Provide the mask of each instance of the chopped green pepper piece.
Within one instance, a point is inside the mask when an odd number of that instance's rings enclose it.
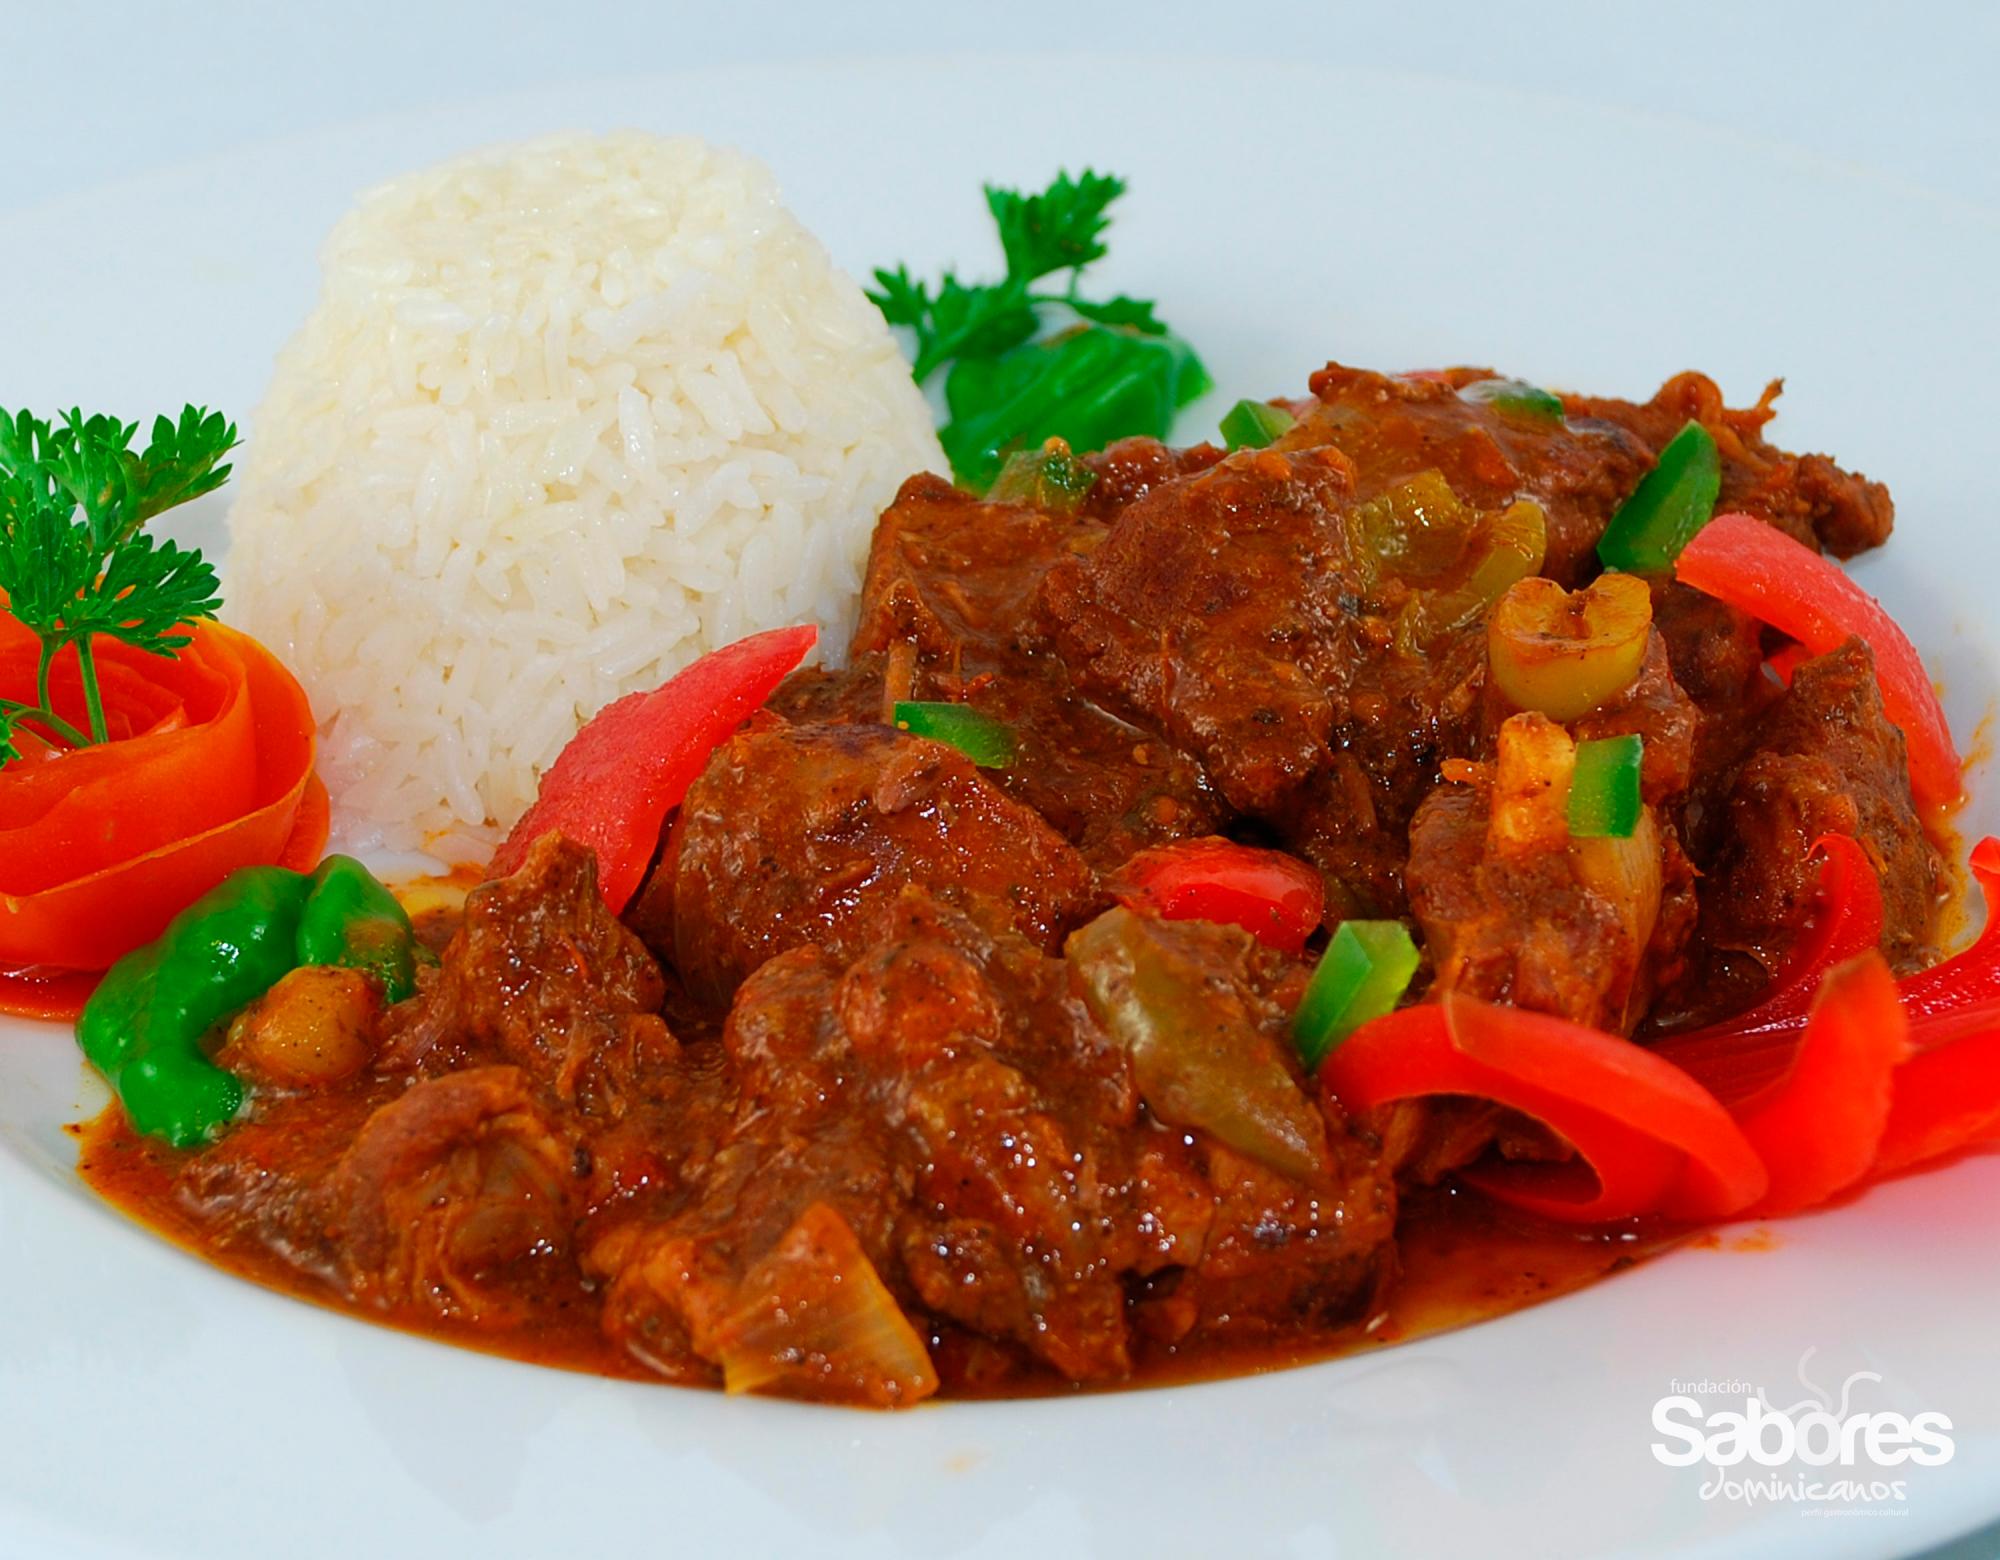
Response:
[[[1229,450],[1266,447],[1296,424],[1296,419],[1287,411],[1270,403],[1244,399],[1237,402],[1221,419],[1219,429]]]
[[[337,854],[324,860],[313,876],[297,934],[297,962],[301,965],[338,965],[362,971],[378,980],[387,1003],[400,1002],[415,990],[416,941],[408,916],[393,894],[356,859]]]
[[[1074,513],[1097,480],[1097,475],[1075,457],[1060,439],[1052,439],[1039,450],[1018,452],[1008,458],[987,496],[992,502],[1023,502],[1049,513],[1066,516]]]
[[[1332,1049],[1361,1025],[1394,1010],[1418,968],[1420,956],[1406,927],[1398,920],[1349,920],[1340,923],[1312,976],[1293,1019],[1293,1040],[1309,1072],[1316,1071]]]
[[[1696,421],[1689,421],[1662,450],[1657,463],[1616,511],[1598,544],[1598,555],[1606,567],[1636,574],[1669,570],[1692,538],[1713,516],[1720,488],[1720,455],[1712,435]]]
[[[1494,378],[1474,382],[1463,387],[1459,394],[1466,400],[1491,405],[1504,413],[1556,423],[1564,421],[1565,409],[1561,399],[1549,391],[1523,381],[1505,378]]]
[[[1567,815],[1570,835],[1575,838],[1631,838],[1642,812],[1641,779],[1643,763],[1643,738],[1636,733],[1623,736],[1577,743]]]
[[[1003,770],[1012,764],[1016,749],[1014,733],[1009,726],[964,705],[945,702],[898,701],[892,709],[894,725],[915,735],[944,743],[958,749],[980,767]]]
[[[136,1130],[184,1148],[200,1145],[233,1118],[242,1102],[242,1083],[210,1061],[200,1042],[211,1026],[260,996],[297,963],[296,937],[310,882],[304,875],[274,867],[255,867],[236,872],[173,919],[159,939],[126,955],[112,967],[77,1019],[76,1034],[81,1050],[118,1093]]]

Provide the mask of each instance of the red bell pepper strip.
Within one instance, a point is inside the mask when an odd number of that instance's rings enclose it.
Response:
[[[1909,1021],[1911,1054],[1895,1074],[1893,1100],[1874,1170],[1881,1175],[1982,1142],[2000,1141],[2000,839],[1982,839],[1971,854],[1971,869],[1986,899],[1987,924],[1969,949],[1901,982],[1903,1005]]]
[[[1112,893],[1128,907],[1169,920],[1193,919],[1235,925],[1280,951],[1296,955],[1323,920],[1325,891],[1320,874],[1301,860],[1280,851],[1244,846],[1218,837],[1190,839],[1138,853],[1121,869],[1112,885]]]
[[[1892,1081],[1906,1052],[1908,1030],[1893,977],[1878,951],[1870,950],[1826,977],[1786,1074],[1778,1084],[1762,1092],[1754,1105],[1736,1110],[1738,1124],[1764,1161],[1772,1182],[1766,1197],[1750,1211],[1758,1216],[1779,1216],[1815,1206],[1864,1178],[1876,1158],[1890,1112]]]
[[[818,631],[809,624],[761,632],[706,655],[651,692],[630,694],[604,707],[584,725],[542,777],[537,796],[496,853],[487,876],[503,876],[517,869],[535,840],[553,830],[596,851],[602,897],[616,914],[637,890],[660,842],[662,827],[717,747],[757,710],[814,645]]]
[[[1873,653],[1886,716],[1905,734],[1912,787],[1918,801],[1941,806],[1955,801],[1962,791],[1961,762],[1938,700],[1918,653],[1895,621],[1835,563],[1760,520],[1739,513],[1716,516],[1689,543],[1674,566],[1680,581],[1742,610],[1797,640],[1815,655],[1827,653],[1855,635],[1866,641]]]
[[[1349,1110],[1366,1110],[1397,1100],[1443,1093],[1492,1100],[1544,1123],[1573,1146],[1586,1166],[1513,1164],[1473,1167],[1460,1177],[1508,1204],[1564,1222],[1597,1224],[1649,1213],[1691,1222],[1726,1217],[1759,1200],[1769,1185],[1763,1162],[1725,1109],[1685,1072],[1630,1041],[1553,1017],[1448,993],[1441,1001],[1403,1009],[1363,1026],[1330,1053],[1319,1074],[1321,1085]]]
[[[1777,1213],[1819,1201],[1853,1181],[1823,1171],[1827,1185],[1818,1197],[1801,1190],[1808,1163],[1826,1165],[1837,1154],[1848,1168],[1870,1142],[1876,1143],[1871,1173],[1884,1175],[1979,1142],[2000,1141],[2000,839],[1983,839],[1972,852],[1971,869],[1987,900],[1987,924],[1975,944],[1957,956],[1895,983],[1896,1008],[1881,1005],[1881,981],[1850,979],[1816,997],[1831,967],[1875,947],[1882,923],[1879,884],[1860,847],[1843,836],[1828,836],[1814,847],[1827,855],[1814,930],[1764,1003],[1731,1020],[1657,1044],[1656,1052],[1686,1069],[1727,1104],[1770,1155],[1774,1184],[1792,1179],[1789,1193],[1777,1185],[1759,1213]],[[1860,1022],[1861,1031],[1837,1037],[1848,1059],[1819,1078],[1826,1092],[1815,1100],[1809,1051],[1835,1044],[1825,1031],[1846,1022]],[[1875,1122],[1884,1049],[1894,1042],[1886,1118]],[[1766,1111],[1786,1112],[1785,1099],[1799,1102],[1788,1126],[1765,1133],[1754,1124]],[[1853,1010],[1838,1017],[1827,1011],[1832,1004]]]
[[[1735,1112],[1750,1108],[1760,1094],[1778,1084],[1792,1065],[1809,1014],[1828,972],[1878,945],[1884,915],[1878,878],[1863,849],[1849,836],[1827,835],[1814,842],[1813,853],[1824,856],[1816,912],[1792,959],[1759,1005],[1717,1024],[1661,1041],[1652,1049],[1690,1073]]]
[[[1816,992],[1827,971],[1879,942],[1882,912],[1879,884],[1864,851],[1850,837],[1829,835],[1815,842],[1815,852],[1825,854],[1818,909],[1810,934],[1763,1002],[1742,1014],[1703,1029],[1665,1039],[1654,1048],[1702,1077],[1727,1103],[1739,1104],[1778,1076],[1789,1061],[1783,1048],[1796,1043]],[[2000,1025],[2000,838],[1981,839],[1971,854],[1971,872],[1981,886],[1988,913],[1977,942],[1956,956],[1899,980],[1899,991],[1910,1026],[1910,1049],[1916,1053]],[[1726,1052],[1743,1053],[1734,1078],[1726,1078],[1719,1057]],[[1772,1049],[1761,1061],[1752,1061],[1746,1041],[1762,1037]]]
[[[1805,647],[1796,643],[1788,643],[1775,650],[1768,658],[1766,664],[1782,685],[1788,689],[1799,666],[1813,657]]]
[[[2000,1141],[2000,1021],[1980,1032],[1961,1036],[1910,1056],[1896,1071],[1890,1107],[1872,1170],[1884,1176],[1964,1148]]]
[[[1913,1048],[1924,1050],[1957,1036],[2000,1025],[2000,839],[1985,837],[1973,848],[1969,866],[1985,900],[1986,922],[1976,942],[1962,953],[1902,980],[1903,1001],[1911,1023]]]

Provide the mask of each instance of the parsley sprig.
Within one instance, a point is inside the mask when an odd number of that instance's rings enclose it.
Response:
[[[1192,350],[1158,319],[1153,302],[1120,294],[1096,301],[1080,295],[1082,272],[1105,255],[1110,206],[1126,189],[1123,179],[1086,170],[1075,178],[1063,172],[1039,195],[986,185],[985,200],[996,225],[1007,272],[999,282],[970,284],[948,270],[934,286],[912,278],[906,266],[874,271],[877,289],[868,294],[891,324],[909,328],[914,340],[913,375],[920,384],[950,362],[946,396],[953,416],[940,435],[960,479],[981,487],[991,480],[1009,453],[1055,435],[1084,450],[1134,432],[1164,436],[1174,411],[1208,387],[1207,377]],[[1066,273],[1059,290],[1037,285]],[[1067,327],[1038,340],[1050,322]]]
[[[177,421],[159,417],[143,450],[132,447],[139,425],[75,410],[47,422],[28,413],[0,414],[0,582],[9,612],[40,639],[35,702],[0,698],[0,765],[19,757],[19,729],[36,728],[73,747],[109,740],[92,643],[99,635],[168,657],[188,643],[187,624],[213,616],[221,603],[215,570],[199,551],[155,538],[143,528],[158,514],[221,487],[231,469],[219,462],[237,442],[237,430],[220,414],[189,406]],[[87,732],[59,714],[51,702],[50,681],[58,656],[73,645],[77,657]]]
[[[874,272],[880,292],[870,294],[890,323],[911,326],[918,344],[912,374],[921,383],[940,365],[957,357],[994,357],[1032,338],[1040,327],[1036,305],[1060,305],[1098,323],[1128,326],[1147,334],[1163,334],[1151,302],[1120,296],[1097,304],[1080,298],[1076,291],[1082,270],[1108,252],[1102,237],[1109,224],[1108,208],[1126,189],[1123,179],[1086,170],[1076,180],[1062,172],[1043,193],[1030,196],[991,185],[984,187],[986,202],[998,228],[1008,273],[1000,283],[967,286],[952,272],[945,272],[934,298],[926,284],[912,280],[905,266]],[[1069,288],[1061,293],[1035,293],[1033,283],[1065,271],[1070,273]]]

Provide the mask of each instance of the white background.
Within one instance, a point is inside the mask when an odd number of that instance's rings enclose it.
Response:
[[[975,55],[991,50],[1153,51],[1281,56],[1411,72],[1410,114],[1457,82],[1518,87],[1646,114],[1699,119],[1935,191],[1940,197],[2000,208],[2000,116],[1992,73],[2000,62],[2000,5],[1570,4],[1257,5],[1256,0],[1095,6],[1012,0],[957,6],[833,0],[811,5],[617,5],[598,0],[551,0],[535,6],[491,0],[349,0],[338,8],[231,0],[169,5],[80,0],[0,1],[0,211],[254,142],[459,98],[713,63],[855,55]],[[1820,228],[1795,235],[1801,245],[1842,244],[1844,213],[1829,209]],[[1942,1552],[1956,1560],[2000,1554],[2000,1528]],[[0,404],[7,404],[7,311],[34,305],[13,297],[0,306]],[[1216,135],[1255,144],[1259,128],[1230,124]],[[1561,146],[1522,145],[1522,157],[1561,159]],[[1022,113],[1033,114],[1036,82],[1022,80]],[[53,227],[46,240],[59,256],[65,236]],[[1265,127],[1275,149],[1284,126]]]
[[[824,56],[1134,49],[1311,59],[1554,93],[1653,114],[1684,115],[1805,148],[1990,206],[2000,205],[2000,117],[1994,106],[2000,7],[1992,4],[1682,3],[1504,3],[1272,0],[1091,4],[1084,0],[934,0],[817,0],[813,3],[617,3],[613,0],[346,0],[338,6],[270,0],[1,0],[0,209],[259,139],[454,98],[709,63]],[[1839,242],[1837,212],[1824,233],[1799,235],[1802,242]],[[1523,155],[1560,155],[1560,148],[1523,148]]]

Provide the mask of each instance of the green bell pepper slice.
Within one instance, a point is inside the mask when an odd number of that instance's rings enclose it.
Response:
[[[1419,968],[1420,955],[1407,929],[1401,921],[1349,919],[1338,925],[1311,978],[1293,1018],[1292,1037],[1307,1070],[1314,1073],[1334,1047],[1364,1024],[1393,1011]]]
[[[1713,438],[1698,422],[1690,421],[1663,447],[1656,465],[1616,511],[1598,544],[1599,558],[1607,568],[1636,573],[1660,572],[1671,568],[1689,542],[1713,516],[1720,489],[1720,454]]]
[[[361,863],[348,855],[328,857],[312,876],[297,935],[298,965],[336,965],[356,969],[374,977],[382,987],[385,1001],[395,1004],[415,991],[416,941],[409,917],[392,893]]]
[[[1053,440],[1038,450],[1017,452],[1007,459],[987,496],[991,502],[1022,502],[1051,514],[1066,517],[1074,514],[1097,481],[1097,476],[1059,440]]]
[[[1459,392],[1462,398],[1476,403],[1491,405],[1502,412],[1519,417],[1555,424],[1563,423],[1566,411],[1560,397],[1528,382],[1506,378],[1494,378],[1469,383]]]
[[[1220,419],[1219,430],[1229,450],[1266,447],[1295,425],[1296,419],[1284,409],[1265,402],[1244,399],[1239,401]]]
[[[77,1019],[76,1037],[85,1057],[106,1077],[138,1132],[186,1149],[208,1142],[239,1113],[244,1097],[243,1082],[211,1061],[203,1041],[215,1026],[262,996],[287,972],[306,964],[352,967],[376,978],[391,1003],[412,994],[419,951],[409,919],[390,891],[352,857],[333,856],[310,876],[277,867],[242,868],[175,917],[157,940],[128,954],[111,968]]]
[[[1567,814],[1569,831],[1573,838],[1631,838],[1637,826],[1642,806],[1643,737],[1635,733],[1622,736],[1577,743]]]
[[[1014,732],[1008,725],[967,706],[946,702],[900,701],[893,706],[892,717],[896,726],[917,736],[938,741],[958,749],[980,767],[992,769],[1010,768],[1017,752]]]
[[[125,956],[108,972],[76,1021],[78,1045],[116,1091],[137,1131],[185,1148],[206,1142],[235,1116],[243,1100],[242,1082],[209,1060],[201,1040],[215,1024],[260,996],[297,963],[297,933],[310,882],[303,875],[271,866],[238,871],[174,918],[158,940]]]

